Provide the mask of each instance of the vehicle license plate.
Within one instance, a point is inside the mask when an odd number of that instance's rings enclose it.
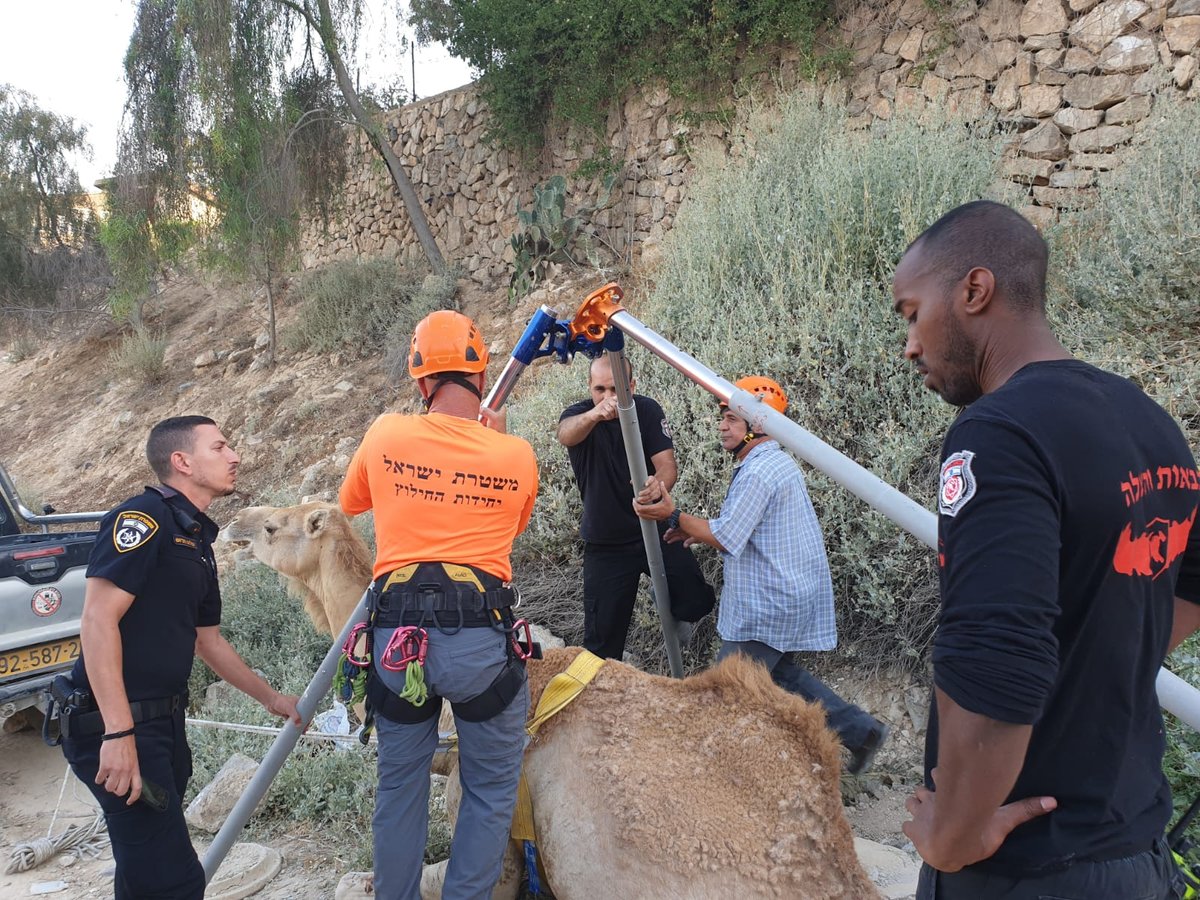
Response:
[[[41,669],[63,665],[76,659],[80,654],[80,639],[76,637],[36,645],[0,653],[0,680],[19,674],[25,674]]]

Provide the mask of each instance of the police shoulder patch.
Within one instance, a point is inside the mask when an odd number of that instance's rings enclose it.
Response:
[[[673,438],[672,430],[669,422],[665,417],[661,421],[661,429],[664,435],[668,438]]]
[[[975,452],[964,450],[950,455],[941,465],[938,499],[938,509],[940,514],[955,517],[976,493],[976,480],[971,467]]]
[[[113,528],[113,543],[116,550],[121,554],[135,549],[146,543],[156,532],[160,525],[148,514],[134,510],[122,511],[116,518]]]

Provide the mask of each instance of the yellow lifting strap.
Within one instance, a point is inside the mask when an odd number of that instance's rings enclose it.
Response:
[[[533,736],[546,721],[558,713],[574,700],[593,679],[606,661],[584,649],[565,671],[553,677],[541,694],[535,714],[526,727],[527,734]],[[536,841],[531,796],[523,769],[518,786],[518,795],[513,817],[511,836],[516,841]]]
[[[572,662],[566,670],[554,676],[543,691],[539,700],[535,714],[526,727],[527,733],[532,736],[536,734],[541,725],[558,713],[579,695],[604,664],[605,660],[584,649]]]

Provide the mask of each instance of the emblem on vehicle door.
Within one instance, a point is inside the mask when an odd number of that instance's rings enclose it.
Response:
[[[51,616],[60,608],[63,598],[61,592],[56,587],[42,587],[33,594],[31,606],[34,613],[39,616],[44,617]]]

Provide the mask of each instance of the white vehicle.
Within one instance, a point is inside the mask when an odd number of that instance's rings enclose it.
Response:
[[[48,505],[40,515],[29,510],[20,500],[6,471],[0,466],[0,723],[27,707],[44,704],[46,690],[55,676],[69,669],[80,654],[80,622],[83,606],[86,566],[97,531],[50,531],[50,527],[99,522],[105,512],[57,514]]]

